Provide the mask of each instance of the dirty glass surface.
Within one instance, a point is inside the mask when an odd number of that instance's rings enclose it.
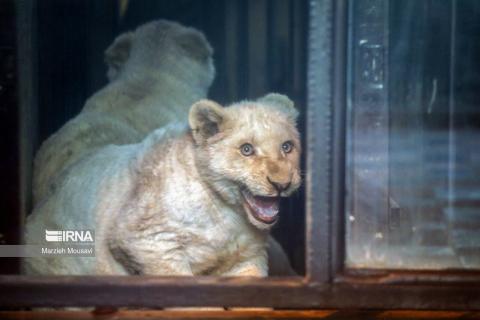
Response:
[[[480,269],[480,37],[480,2],[473,0],[451,1],[398,1],[361,0],[349,2],[349,39],[347,135],[346,220],[346,265],[350,268],[412,269]]]

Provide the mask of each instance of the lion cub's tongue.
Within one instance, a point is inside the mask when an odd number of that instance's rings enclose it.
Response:
[[[277,214],[279,210],[279,203],[278,198],[274,197],[266,197],[254,196],[253,198],[256,206],[261,212],[263,215],[270,216],[268,217],[273,216]]]
[[[279,198],[275,197],[270,197],[254,196],[247,192],[244,194],[246,199],[249,206],[252,210],[255,215],[260,219],[265,222],[272,222],[276,217],[279,211]]]

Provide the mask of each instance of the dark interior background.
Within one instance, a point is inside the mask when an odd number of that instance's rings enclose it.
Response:
[[[107,82],[103,53],[116,36],[154,19],[169,19],[199,29],[205,34],[215,51],[214,57],[216,77],[209,94],[210,98],[221,103],[228,103],[249,98],[255,98],[270,92],[284,93],[294,101],[301,113],[299,124],[300,132],[304,135],[304,123],[306,88],[307,1],[283,0],[201,0],[153,0],[133,1],[111,0],[31,0],[33,9],[32,29],[34,33],[31,57],[34,62],[31,75],[35,80],[36,100],[31,106],[30,114],[12,115],[8,119],[0,119],[4,123],[20,116],[21,121],[31,121],[31,133],[27,143],[32,146],[33,155],[41,143],[81,110],[86,99]],[[302,189],[282,205],[281,219],[273,232],[285,249],[295,270],[300,274],[304,274],[304,193]],[[18,209],[13,206],[1,216],[0,233],[7,235],[6,243],[14,244],[19,242],[18,226],[21,222]],[[12,4],[6,14],[14,25],[14,8]],[[4,273],[13,272],[11,267],[7,267],[2,258],[1,269]],[[15,167],[17,162],[14,158],[6,166]],[[9,111],[17,110],[12,102]],[[17,5],[17,16],[23,7]],[[9,145],[15,147],[15,136]],[[17,132],[16,128],[10,127],[9,132]],[[10,27],[14,48],[14,33]],[[16,59],[17,64],[25,63],[20,59]],[[1,7],[7,8],[3,1]],[[16,176],[9,180],[18,180]]]
[[[0,2],[0,148],[1,152],[0,163],[0,187],[2,191],[0,194],[0,245],[11,244],[16,244],[18,240],[18,227],[21,221],[20,213],[19,182],[19,161],[18,138],[19,124],[17,120],[19,116],[17,105],[18,98],[16,46],[15,29],[15,7],[13,1],[7,2]],[[13,258],[1,258],[0,263],[0,273],[14,273],[18,268],[18,261]]]

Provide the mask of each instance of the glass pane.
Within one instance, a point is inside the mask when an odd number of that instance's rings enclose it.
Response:
[[[159,169],[144,175],[148,181],[168,181],[171,173],[173,183],[151,186],[159,196],[152,198],[148,206],[139,198],[154,194],[139,187],[145,181],[139,173],[151,167],[140,153],[153,154],[162,148],[162,154],[174,157],[173,145],[167,142],[195,135],[189,126],[189,110],[198,100],[207,98],[225,106],[241,101],[255,101],[271,92],[284,94],[293,101],[299,113],[297,125],[300,136],[304,137],[307,90],[306,75],[309,1],[286,0],[224,1],[197,0],[109,1],[27,1],[0,1],[0,20],[6,31],[0,37],[0,141],[5,156],[0,159],[2,189],[0,203],[7,205],[0,213],[0,274],[80,274],[97,275],[114,274],[222,276],[239,275],[244,268],[262,275],[277,276],[295,276],[305,274],[305,183],[297,184],[292,179],[295,165],[287,168],[286,161],[276,157],[282,154],[281,145],[295,137],[284,138],[287,131],[277,130],[278,148],[264,152],[261,161],[271,160],[280,166],[268,165],[269,175],[257,164],[239,174],[245,179],[258,182],[255,186],[224,175],[230,186],[222,191],[210,186],[210,175],[196,168],[196,160],[187,166],[183,155],[177,158],[181,161],[152,160]],[[122,213],[138,204],[142,209],[132,210],[139,221],[168,217],[158,224],[151,221],[129,233],[121,229],[126,219]],[[273,132],[265,126],[266,135],[254,140],[254,134],[243,137],[244,141],[230,150],[250,142],[258,147]],[[266,198],[268,190],[261,190],[260,175],[265,179],[263,186],[279,196],[280,188],[288,189],[289,197]],[[182,179],[177,175],[185,165],[191,175],[199,172],[197,181]],[[169,226],[178,214],[180,225],[196,227],[179,230],[175,236]],[[95,161],[113,149],[119,152],[112,161]],[[118,196],[128,189],[128,195],[138,195],[138,200]],[[225,201],[223,194],[227,191],[239,199]],[[123,171],[114,161],[121,161],[126,167],[139,168]],[[202,224],[202,216],[216,215],[206,224]],[[229,236],[221,237],[217,233],[227,228]],[[201,203],[218,200],[212,208]],[[271,237],[260,237],[267,229],[271,230]],[[178,130],[174,123],[182,123],[185,131]],[[133,244],[136,240],[142,241],[141,250]],[[279,178],[282,170],[293,174]],[[199,200],[202,192],[213,196]],[[297,151],[284,159],[296,159]],[[260,104],[278,104],[268,99]],[[202,191],[187,191],[198,185]],[[303,151],[300,168],[306,162]],[[163,262],[173,267],[160,268]],[[229,227],[218,227],[236,221]],[[160,202],[168,202],[160,209]],[[184,182],[188,187],[177,187]]]
[[[351,268],[423,269],[480,269],[480,90],[480,2],[474,0],[452,1],[399,1],[359,0],[350,3],[347,169],[347,197],[346,201],[347,247],[346,265]]]

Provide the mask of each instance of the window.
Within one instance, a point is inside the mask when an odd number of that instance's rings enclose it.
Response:
[[[243,278],[107,277],[33,277],[14,275],[0,275],[0,305],[9,307],[42,306],[117,306],[140,307],[191,306],[259,306],[287,308],[404,309],[480,309],[480,276],[478,269],[476,232],[470,230],[478,222],[479,178],[477,164],[478,153],[473,143],[478,130],[477,93],[475,89],[480,83],[476,69],[477,37],[480,33],[475,22],[480,6],[474,1],[418,1],[356,0],[346,1],[312,0],[304,3],[308,18],[304,22],[307,30],[298,29],[306,35],[305,48],[296,43],[285,44],[306,61],[305,74],[294,68],[290,79],[301,87],[304,80],[306,91],[300,91],[305,100],[305,198],[300,200],[305,207],[305,276],[256,279]],[[20,66],[22,111],[28,110],[31,84],[26,80],[34,74],[31,69]],[[19,34],[27,35],[32,7],[27,6],[18,15]],[[299,10],[297,1],[259,1],[247,1],[256,8],[289,3],[288,12]],[[20,55],[29,53],[29,39],[19,36]],[[462,230],[470,245],[466,251],[454,239]],[[266,60],[250,60],[245,64],[253,70],[266,64]],[[240,83],[230,88],[241,98],[246,92]],[[234,2],[202,1],[202,5],[215,5]],[[272,50],[275,65],[284,63]],[[31,145],[21,155],[32,154]],[[256,45],[266,50],[264,40]],[[256,88],[260,79],[250,79]],[[257,16],[252,16],[252,22],[257,22]],[[289,257],[295,261],[293,250]],[[190,13],[187,7],[180,12]]]
[[[21,221],[9,221],[19,216],[28,216],[34,207],[31,189],[32,162],[42,143],[82,110],[86,100],[108,83],[104,52],[118,35],[135,29],[141,25],[154,20],[165,19],[178,22],[202,31],[214,50],[215,78],[208,92],[208,98],[225,105],[247,99],[256,99],[270,92],[279,92],[288,95],[295,103],[300,114],[297,128],[304,134],[305,130],[306,64],[306,46],[308,22],[307,1],[282,1],[278,2],[258,1],[175,1],[163,0],[143,1],[131,1],[123,8],[118,1],[98,3],[94,1],[73,2],[55,1],[44,2],[34,1],[17,4],[17,13],[33,16],[29,23],[17,21],[23,29],[29,26],[33,29],[25,32],[32,36],[30,44],[31,48],[30,67],[22,61],[18,66],[33,74],[22,78],[32,78],[32,103],[26,103],[25,108],[20,114],[25,140],[20,140],[25,164],[22,170],[23,185],[22,214],[4,218],[6,223],[2,224],[9,244],[18,244],[23,228],[15,229],[12,225],[19,225]],[[305,272],[304,191],[302,186],[293,196],[281,201],[281,217],[272,232],[285,251],[295,272],[302,276]],[[18,273],[18,263],[10,258],[3,268],[4,272]],[[206,15],[208,10],[213,14]]]
[[[431,270],[457,269],[479,270],[480,266],[480,238],[477,230],[480,225],[480,205],[479,148],[475,146],[479,132],[478,59],[479,49],[474,40],[480,32],[477,22],[480,8],[476,1],[426,1],[378,2],[354,1],[351,10],[348,95],[347,184],[347,254],[346,265],[352,268]]]

